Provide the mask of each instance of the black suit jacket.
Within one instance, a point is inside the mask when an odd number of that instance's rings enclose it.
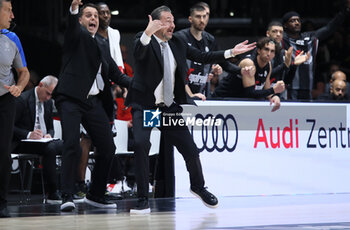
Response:
[[[152,107],[155,103],[154,91],[163,78],[163,61],[161,54],[160,46],[156,39],[152,36],[150,43],[145,46],[141,43],[140,38],[143,32],[141,32],[136,35],[134,47],[134,55],[135,61],[134,72],[134,76],[131,83],[125,104],[130,105],[137,104],[146,107]],[[224,59],[224,51],[206,52],[202,52],[195,48],[187,45],[183,38],[173,33],[173,38],[169,40],[169,44],[177,64],[175,74],[174,99],[176,103],[181,104],[189,103],[185,91],[185,81],[187,76],[188,68],[186,63],[186,59],[197,61],[203,63],[212,63],[226,60]]]
[[[14,130],[13,141],[12,149],[16,148],[19,143],[20,143],[21,139],[26,139],[29,132],[33,131],[36,115],[36,103],[34,89],[32,89],[22,93],[20,97],[16,98],[16,113]],[[47,134],[49,134],[53,137],[54,136],[53,121],[53,115],[52,111],[53,107],[53,100],[49,100],[43,103],[44,107],[44,119],[47,131]]]
[[[55,100],[58,102],[63,98],[58,96],[62,96],[71,98],[84,105],[89,105],[87,98],[89,92],[96,77],[100,65],[102,62],[101,72],[105,85],[103,92],[99,94],[99,97],[110,106],[105,106],[111,113],[113,106],[113,100],[110,87],[110,80],[124,87],[128,87],[130,82],[130,77],[122,73],[114,61],[111,57],[107,42],[103,40],[103,38],[97,34],[93,38],[85,27],[81,26],[78,20],[78,15],[69,15],[69,25],[65,35],[65,38],[63,50],[63,59],[58,84],[55,89],[53,95]]]

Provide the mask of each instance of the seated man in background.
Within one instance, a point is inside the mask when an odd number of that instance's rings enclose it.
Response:
[[[283,81],[277,81],[275,85],[271,88],[270,78],[272,70],[271,60],[275,57],[276,45],[274,39],[268,37],[260,38],[257,44],[257,56],[251,59],[250,58],[246,58],[241,61],[239,65],[242,69],[242,84],[244,89],[244,93],[246,97],[253,98],[268,98],[272,104],[274,104],[272,111],[277,110],[280,106],[280,99],[277,94],[281,93],[285,90],[285,86]]]
[[[14,132],[12,147],[13,152],[20,153],[38,154],[42,156],[43,163],[44,177],[47,183],[47,197],[46,202],[53,204],[61,203],[61,198],[57,191],[56,160],[56,155],[61,154],[62,151],[63,141],[59,140],[55,140],[43,143],[44,142],[25,142],[20,140],[27,139],[38,140],[44,138],[52,138],[54,135],[52,110],[53,108],[53,102],[51,98],[52,92],[57,84],[57,78],[53,76],[45,76],[40,82],[38,86],[33,89],[25,91],[21,96],[16,99],[16,112]]]
[[[338,70],[331,74],[331,79],[330,77],[329,83],[326,84],[325,88],[325,92],[327,95],[330,91],[332,83],[336,80],[341,80],[345,82],[347,90],[346,89],[346,94],[349,95],[350,93],[350,83],[348,82],[347,81],[347,77],[345,73],[339,70]]]
[[[269,98],[270,101],[275,104],[273,111],[279,108],[280,101],[279,96],[275,95],[284,91],[284,82],[280,80],[272,85],[271,82],[271,76],[273,73],[273,69],[271,60],[273,60],[275,56],[276,47],[279,47],[275,40],[271,37],[264,37],[258,40],[256,51],[251,55],[241,61],[239,65],[242,69],[240,74],[230,74],[221,80],[218,86],[213,93],[213,97],[226,97],[249,98]],[[299,65],[304,62],[310,57],[308,52],[305,56],[303,51],[301,52],[295,57],[293,65]],[[285,58],[281,65],[289,66],[291,62],[290,56],[285,55]],[[291,49],[285,53],[291,53]]]
[[[215,91],[213,96],[220,97],[237,97],[260,98],[268,98],[274,105],[273,111],[277,110],[280,105],[280,98],[277,94],[283,92],[285,88],[283,81],[278,81],[271,89],[270,84],[270,77],[272,69],[271,65],[271,61],[275,56],[275,51],[276,47],[275,42],[272,38],[264,37],[257,42],[257,55],[250,58],[246,58],[241,61],[239,65],[241,68],[241,75],[234,76],[232,75],[226,76],[232,79],[224,79],[219,84]],[[231,81],[235,84],[230,84]],[[236,94],[238,92],[241,94]]]
[[[347,93],[346,94],[347,90],[346,82],[342,80],[338,79],[335,79],[331,84],[330,91],[327,93],[323,94],[318,97],[319,100],[334,100],[338,101],[345,100],[349,100]]]

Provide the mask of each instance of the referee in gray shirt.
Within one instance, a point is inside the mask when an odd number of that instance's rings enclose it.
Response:
[[[10,26],[11,22],[14,17],[12,10],[11,0],[0,0],[0,176],[0,217],[10,217],[7,207],[7,195],[11,169],[11,156],[10,152],[15,116],[15,97],[21,96],[20,95],[29,80],[29,72],[26,66],[26,63],[22,47],[19,39],[16,34],[7,30]],[[12,68],[16,69],[18,76],[17,84],[14,80],[14,77],[12,72]]]

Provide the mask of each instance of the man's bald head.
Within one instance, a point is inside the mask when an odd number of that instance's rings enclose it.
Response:
[[[340,80],[342,80],[346,82],[346,76],[344,72],[340,71],[337,71],[333,73],[332,76],[331,81]]]

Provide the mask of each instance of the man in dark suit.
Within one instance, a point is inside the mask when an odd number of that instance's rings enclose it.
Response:
[[[85,202],[96,207],[105,208],[116,208],[116,204],[106,200],[104,196],[106,188],[107,179],[110,163],[112,158],[115,153],[115,147],[107,113],[111,115],[113,110],[113,100],[110,88],[110,80],[124,87],[129,87],[130,78],[124,74],[121,73],[118,67],[111,57],[108,48],[107,43],[96,33],[99,26],[98,10],[94,4],[87,4],[83,6],[78,15],[79,7],[82,3],[81,0],[73,0],[71,6],[69,20],[69,25],[66,32],[63,50],[63,59],[61,72],[59,78],[59,82],[54,92],[54,96],[59,114],[63,133],[64,146],[62,156],[62,200],[61,211],[72,211],[75,207],[72,197],[74,190],[74,182],[77,162],[80,158],[81,151],[79,143],[80,133],[80,122],[89,134],[93,144],[97,149],[94,168],[92,175],[92,183],[88,192],[85,198]]]
[[[20,141],[24,139],[38,140],[44,138],[52,138],[54,135],[52,110],[53,106],[53,102],[51,99],[52,92],[57,84],[57,78],[53,76],[47,76],[41,80],[38,86],[21,94],[21,96],[16,99],[16,112],[14,134],[12,144],[12,152],[23,153],[38,154],[42,155],[43,163],[44,177],[47,183],[47,187],[46,190],[48,194],[46,201],[48,203],[54,204],[61,203],[61,198],[57,191],[56,160],[56,155],[61,154],[62,152],[63,140],[56,140],[44,143],[40,142],[34,142]]]
[[[134,52],[135,64],[135,70],[133,80],[130,87],[126,101],[126,105],[132,105],[132,112],[134,132],[134,146],[135,156],[138,203],[136,207],[129,211],[133,213],[146,213],[150,212],[148,201],[149,165],[148,155],[151,144],[149,140],[151,129],[143,127],[143,109],[155,109],[159,108],[162,112],[173,113],[180,113],[182,110],[180,104],[188,103],[185,90],[185,79],[187,75],[187,70],[186,59],[190,59],[202,63],[212,63],[224,60],[238,54],[246,52],[254,48],[255,44],[247,45],[247,41],[239,44],[231,50],[203,53],[195,48],[188,46],[184,40],[173,33],[175,27],[174,22],[174,18],[169,8],[165,6],[161,6],[154,10],[149,17],[149,23],[145,31],[136,35]],[[187,127],[185,126],[176,126],[178,127],[160,128],[165,140],[175,146],[183,156],[185,160],[187,169],[190,175],[191,191],[197,196],[209,207],[215,207],[219,204],[217,198],[204,188],[204,181],[201,164],[199,158],[199,152]],[[176,116],[172,119],[178,119],[182,116]]]

